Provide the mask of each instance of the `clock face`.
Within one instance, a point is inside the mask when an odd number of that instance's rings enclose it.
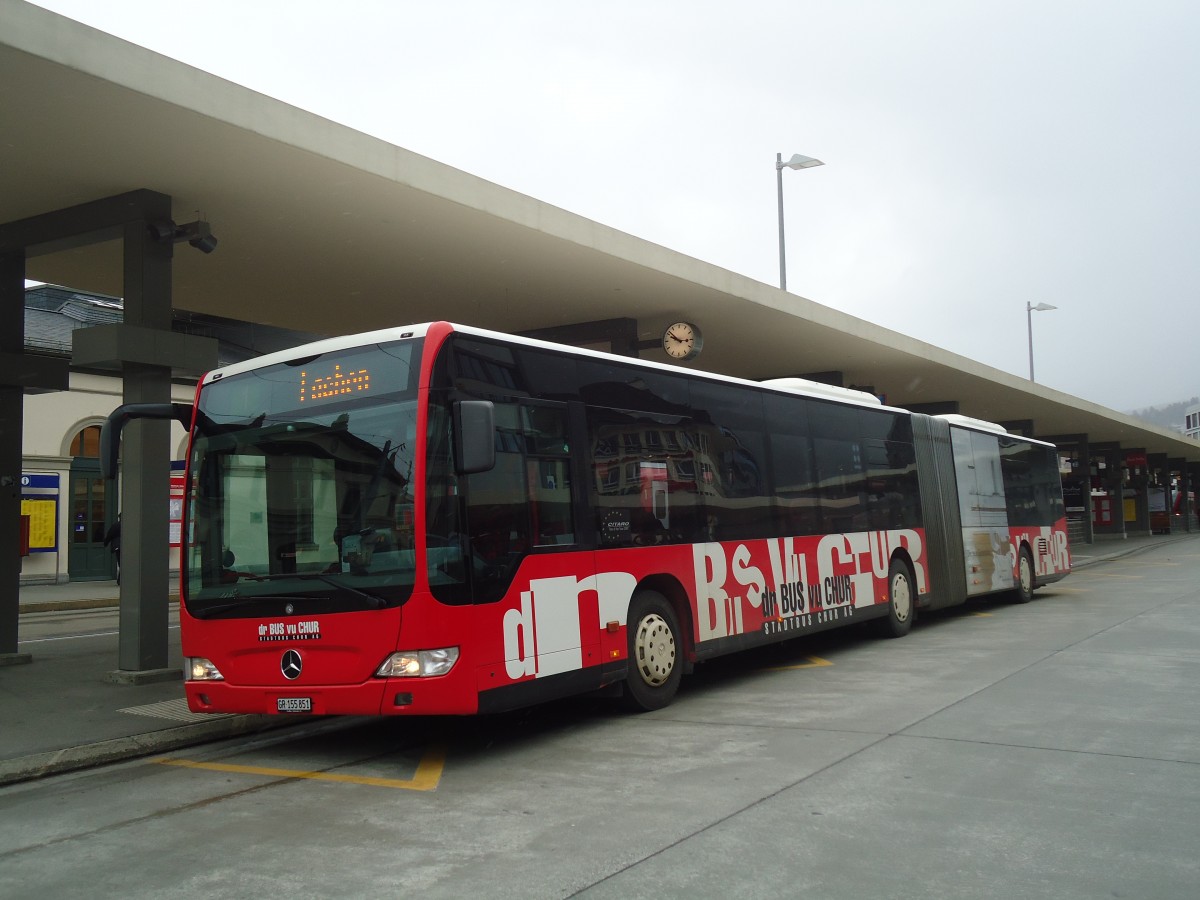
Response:
[[[687,322],[676,322],[666,329],[663,336],[663,347],[668,356],[680,360],[689,360],[694,358],[701,352],[703,340],[698,326]]]

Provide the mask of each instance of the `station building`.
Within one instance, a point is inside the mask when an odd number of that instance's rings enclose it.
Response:
[[[702,358],[671,363],[754,380],[794,376],[870,390],[914,412],[966,414],[1060,446],[1073,540],[1085,542],[1195,524],[1191,486],[1200,480],[1200,443],[597,223],[293,107],[19,0],[0,0],[0,117],[15,138],[0,145],[0,659],[16,650],[17,585],[24,576],[56,579],[102,568],[100,561],[71,563],[69,547],[82,508],[84,534],[93,539],[114,508],[106,494],[102,514],[85,476],[91,430],[118,403],[190,400],[189,384],[220,361],[222,336],[177,324],[225,319],[302,334],[334,335],[441,319],[639,356],[662,356],[664,330],[685,321],[706,334]],[[171,509],[170,461],[181,454],[182,433],[145,421],[127,432],[120,488],[124,543],[135,549],[123,572],[121,670],[154,669],[164,659]],[[43,510],[50,490],[61,509],[52,527],[55,560],[17,557],[22,508]],[[25,279],[80,288],[102,300],[27,310]],[[1184,499],[1177,519],[1156,520],[1154,496],[1170,489]],[[70,355],[36,343],[70,330]],[[27,344],[26,317],[36,325]]]

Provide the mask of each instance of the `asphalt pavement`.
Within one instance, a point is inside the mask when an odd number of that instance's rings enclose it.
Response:
[[[264,716],[192,714],[187,708],[181,678],[139,683],[122,678],[118,666],[118,630],[113,611],[119,608],[119,588],[112,580],[54,585],[21,585],[18,654],[32,656],[31,664],[0,665],[0,785],[173,750],[302,721],[298,719]],[[1077,569],[1180,541],[1197,541],[1200,536],[1194,533],[1130,538],[1074,547],[1073,567]],[[170,631],[170,666],[182,669],[177,630]],[[55,634],[54,620],[71,615],[72,633]]]

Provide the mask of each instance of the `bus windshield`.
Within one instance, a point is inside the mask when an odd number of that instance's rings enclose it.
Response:
[[[188,540],[185,602],[190,613],[197,617],[257,615],[286,601],[298,613],[349,611],[396,605],[409,598],[414,580],[413,524],[418,374],[421,342],[409,340],[328,353],[232,375],[204,386],[200,395],[190,461]]]

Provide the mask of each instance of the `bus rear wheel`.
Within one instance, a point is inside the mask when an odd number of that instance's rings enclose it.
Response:
[[[1029,603],[1033,598],[1033,593],[1035,586],[1034,566],[1031,552],[1028,546],[1023,545],[1019,550],[1018,573],[1018,582],[1015,597],[1017,603]]]
[[[888,614],[878,621],[878,632],[881,637],[896,638],[909,634],[916,614],[916,593],[914,588],[912,575],[906,563],[899,559],[895,559],[890,563],[888,579]]]
[[[678,621],[672,606],[663,595],[655,591],[636,592],[631,600],[627,620],[628,648],[628,671],[623,699],[627,707],[636,711],[650,711],[663,708],[669,704],[677,692],[683,671]]]

